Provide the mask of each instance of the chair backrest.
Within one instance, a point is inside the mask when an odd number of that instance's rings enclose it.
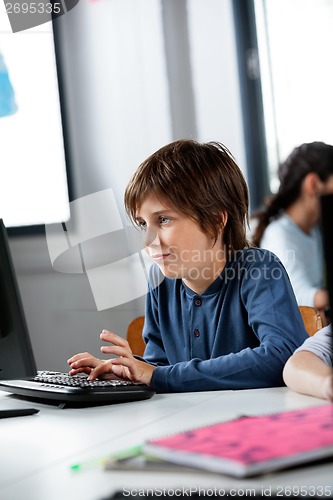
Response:
[[[306,330],[310,336],[313,336],[317,331],[323,327],[323,324],[321,316],[319,312],[316,308],[308,306],[299,306],[299,309],[301,313],[305,327]]]
[[[145,349],[145,345],[144,341],[142,337],[142,333],[144,321],[144,316],[139,316],[131,321],[129,325],[128,324],[127,334],[126,338],[130,346],[133,353],[134,354],[141,356],[143,355]]]
[[[134,354],[141,356],[143,355],[145,349],[145,345],[144,341],[142,337],[142,333],[144,322],[144,316],[140,316],[133,319],[130,323],[127,330],[127,334],[126,338],[130,346],[133,353]],[[317,331],[323,327],[323,324],[321,316],[319,312],[316,308],[308,306],[298,306],[301,313],[306,330],[310,336],[313,336]]]

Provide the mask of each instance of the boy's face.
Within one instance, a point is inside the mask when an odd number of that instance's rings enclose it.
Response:
[[[197,293],[203,292],[215,279],[221,272],[225,265],[226,260],[223,250],[223,245],[221,236],[216,242],[201,230],[197,222],[175,209],[167,199],[160,199],[152,194],[145,199],[138,211],[136,218],[138,224],[145,232],[145,247],[148,254],[157,264],[166,277],[183,279],[189,287]]]

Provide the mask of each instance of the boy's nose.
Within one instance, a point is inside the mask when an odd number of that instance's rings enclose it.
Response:
[[[159,245],[159,239],[158,234],[156,230],[152,228],[147,228],[147,229],[144,233],[144,246],[147,246],[145,247],[152,245],[152,244]]]

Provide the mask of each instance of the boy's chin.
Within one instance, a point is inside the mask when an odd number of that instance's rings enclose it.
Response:
[[[184,278],[184,274],[179,269],[173,268],[170,266],[166,266],[162,264],[158,264],[159,267],[163,275],[168,278],[173,279],[180,279]]]

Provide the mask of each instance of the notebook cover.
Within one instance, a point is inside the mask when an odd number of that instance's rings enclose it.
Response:
[[[144,447],[144,453],[158,457],[171,462],[216,472],[229,474],[238,477],[244,477],[304,463],[313,460],[333,456],[333,404],[319,406],[261,416],[242,417],[228,422],[221,422],[165,437],[147,441]]]

